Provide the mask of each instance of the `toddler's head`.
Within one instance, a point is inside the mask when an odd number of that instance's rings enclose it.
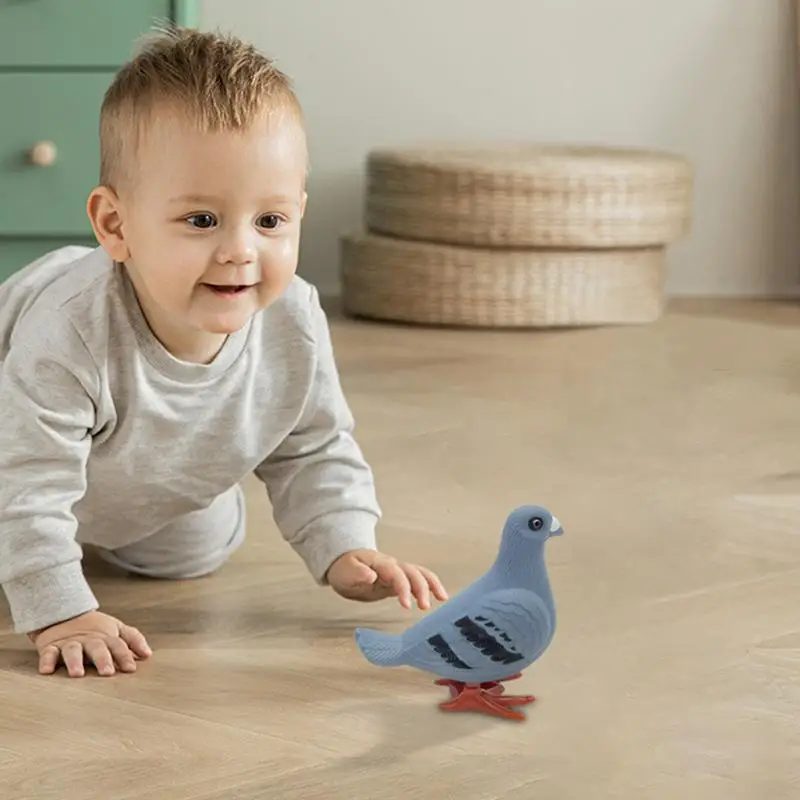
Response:
[[[301,109],[286,76],[255,48],[231,36],[175,28],[148,38],[137,56],[121,69],[106,94],[100,115],[101,182],[88,199],[87,210],[99,242],[114,260],[124,263],[149,324],[164,346],[180,359],[208,361],[228,335],[240,329],[252,315],[275,300],[289,285],[297,267],[300,227],[306,200],[307,149]]]

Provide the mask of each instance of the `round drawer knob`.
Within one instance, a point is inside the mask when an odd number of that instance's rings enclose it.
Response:
[[[42,141],[35,144],[29,151],[29,158],[31,163],[37,166],[49,166],[56,162],[57,154],[56,144],[51,141]]]

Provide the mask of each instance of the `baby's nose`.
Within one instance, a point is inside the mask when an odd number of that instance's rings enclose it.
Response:
[[[217,258],[218,262],[224,264],[234,264],[238,265],[251,263],[256,260],[257,254],[257,250],[252,236],[244,232],[234,232],[224,240],[218,251]]]

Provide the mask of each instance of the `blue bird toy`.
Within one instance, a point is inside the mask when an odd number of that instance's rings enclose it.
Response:
[[[521,506],[507,516],[496,561],[484,575],[401,634],[394,635],[363,628],[355,631],[356,644],[369,663],[383,667],[409,666],[437,675],[436,684],[450,687],[450,699],[439,706],[444,711],[475,711],[516,720],[525,720],[525,715],[513,707],[534,702],[534,696],[506,696],[503,682],[520,677],[523,670],[539,659],[553,639],[556,625],[556,612],[544,556],[545,544],[550,537],[562,535],[563,531],[558,519],[541,506]]]

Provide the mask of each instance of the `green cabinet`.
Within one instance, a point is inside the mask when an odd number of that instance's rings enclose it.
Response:
[[[0,236],[73,236],[91,233],[85,210],[86,197],[98,180],[98,115],[102,99],[113,73],[70,74],[66,73],[30,73],[18,74],[0,73],[0,108],[15,109],[5,120],[0,138],[0,182],[3,198],[0,202]],[[42,164],[33,163],[37,155]]]
[[[85,210],[87,196],[99,175],[98,114],[103,96],[115,72],[132,55],[136,40],[157,24],[172,21],[182,25],[196,25],[194,4],[188,0],[13,0],[0,3],[0,107],[3,111],[0,126],[0,281],[45,252],[67,244],[96,245]]]
[[[0,55],[3,65],[24,68],[58,66],[62,68],[95,67],[107,70],[112,69],[131,53],[133,41],[150,29],[154,20],[172,18],[172,3],[168,0],[17,0],[0,3]]]

